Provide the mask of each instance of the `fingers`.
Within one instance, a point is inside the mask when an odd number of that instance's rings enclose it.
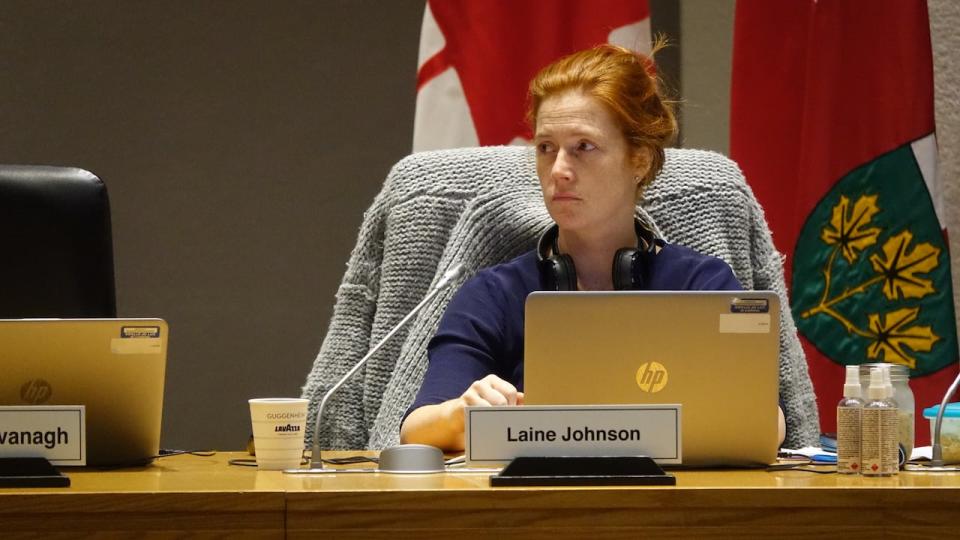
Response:
[[[508,382],[494,375],[489,375],[482,380],[489,383],[494,392],[486,399],[493,405],[517,405],[518,392],[515,386]]]
[[[474,382],[461,397],[467,406],[494,406],[517,405],[522,402],[522,394],[510,383],[494,375],[488,375],[482,379]]]

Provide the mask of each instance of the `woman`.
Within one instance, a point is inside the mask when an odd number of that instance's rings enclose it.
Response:
[[[429,364],[421,389],[401,427],[401,441],[429,444],[448,450],[464,449],[464,406],[522,405],[524,300],[531,291],[548,289],[583,290],[643,289],[652,290],[738,290],[742,288],[725,262],[658,239],[634,217],[644,187],[652,181],[664,163],[664,149],[675,137],[676,123],[670,107],[659,94],[649,58],[624,48],[605,45],[570,55],[543,69],[530,84],[529,119],[534,131],[538,175],[546,208],[556,224],[543,234],[537,249],[506,263],[483,270],[463,285],[449,304],[428,350]],[[780,441],[784,436],[783,417],[780,413]]]

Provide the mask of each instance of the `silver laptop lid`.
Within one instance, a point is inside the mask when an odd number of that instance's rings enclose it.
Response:
[[[682,403],[683,465],[762,465],[776,461],[777,429],[779,334],[779,297],[769,291],[705,292],[618,291],[614,292],[534,292],[526,301],[524,379],[525,404],[587,404]]]
[[[168,331],[167,322],[158,319],[25,319],[21,320],[0,320],[0,366],[4,367],[0,381],[0,405],[86,405],[87,465],[126,465],[147,463],[159,450]]]

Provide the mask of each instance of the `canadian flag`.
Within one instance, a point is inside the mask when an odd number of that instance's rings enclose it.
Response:
[[[650,48],[650,19],[647,0],[559,0],[547,2],[534,0],[429,0],[425,8],[418,63],[417,94],[413,151],[484,145],[524,144],[532,137],[524,118],[528,83],[538,70],[561,56],[606,42],[645,52]]]

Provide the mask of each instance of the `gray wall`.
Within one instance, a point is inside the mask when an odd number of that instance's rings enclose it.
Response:
[[[122,316],[161,316],[171,323],[163,445],[172,448],[240,448],[248,432],[247,397],[297,395],[326,329],[337,287],[362,216],[392,163],[410,152],[416,63],[423,0],[326,0],[302,1],[236,0],[229,2],[3,0],[0,12],[0,162],[76,165],[95,171],[108,184],[112,200],[119,310]],[[726,151],[733,0],[686,0],[655,24],[682,37],[676,52],[667,53],[669,81],[683,91],[683,145]],[[933,0],[934,41],[938,51],[938,122],[951,210],[960,204],[957,174],[958,90],[956,29],[960,3]],[[677,63],[685,78],[673,74]]]
[[[950,233],[951,263],[955,306],[960,306],[960,34],[957,30],[960,25],[960,4],[954,0],[928,0],[928,6],[931,24],[931,39],[933,48],[934,64],[935,107],[938,147],[938,176],[943,187],[947,226]],[[958,331],[960,331],[960,317],[958,317]]]
[[[680,70],[683,77],[683,90],[681,108],[682,143],[684,147],[709,149],[727,154],[729,149],[729,114],[732,43],[735,0],[685,0],[680,5],[680,24],[682,35]]]
[[[362,216],[392,164],[410,151],[416,67],[422,0],[165,2],[3,0],[0,22],[0,162],[76,165],[96,172],[108,185],[112,204],[119,313],[123,316],[160,316],[170,321],[171,335],[164,414],[164,447],[239,449],[250,429],[246,398],[261,396],[296,396],[321,342],[341,276]]]

